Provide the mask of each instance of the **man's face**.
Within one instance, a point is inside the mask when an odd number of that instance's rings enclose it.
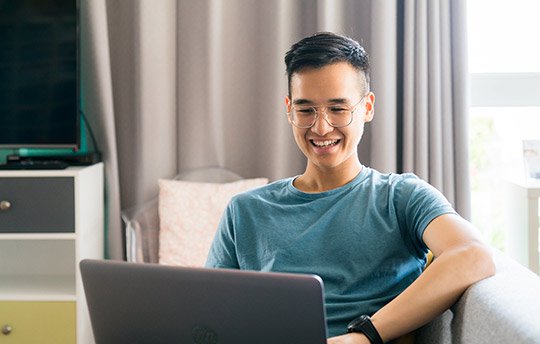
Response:
[[[300,149],[308,159],[308,163],[319,169],[329,171],[335,168],[346,168],[350,166],[354,166],[357,161],[357,148],[363,133],[364,123],[372,120],[373,115],[374,95],[370,92],[360,101],[367,91],[364,85],[363,73],[358,71],[348,63],[340,62],[317,69],[307,69],[291,75],[291,98],[287,97],[286,102],[288,113],[292,106],[298,104],[309,104],[315,106],[338,104],[352,106],[358,103],[353,114],[353,120],[350,125],[342,128],[334,128],[325,120],[323,115],[320,111],[316,122],[311,128],[303,129],[292,126],[295,140]]]

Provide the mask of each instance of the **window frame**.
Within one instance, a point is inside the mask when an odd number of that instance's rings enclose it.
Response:
[[[540,106],[540,73],[470,73],[470,107],[495,107]]]

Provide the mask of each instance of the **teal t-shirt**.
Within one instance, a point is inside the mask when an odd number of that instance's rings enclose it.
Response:
[[[412,174],[382,174],[370,168],[363,167],[361,172],[349,183],[339,188],[321,193],[304,193],[293,186],[293,178],[284,179],[235,196],[228,205],[222,218],[206,263],[206,267],[315,274],[320,276],[324,282],[325,304],[329,337],[345,333],[348,322],[362,314],[372,315],[408,287],[421,273],[426,261],[427,248],[422,239],[423,231],[433,219],[443,214],[455,212],[443,195],[433,187]]]

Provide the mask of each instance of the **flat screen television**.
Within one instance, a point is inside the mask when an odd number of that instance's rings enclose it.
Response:
[[[80,145],[79,87],[78,44],[79,39],[78,0],[0,0],[0,148],[71,148],[76,151]]]

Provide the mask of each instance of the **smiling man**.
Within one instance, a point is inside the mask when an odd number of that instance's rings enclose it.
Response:
[[[292,124],[295,141],[308,160],[306,172],[295,180],[294,185],[303,191],[312,192],[329,190],[343,185],[354,178],[360,171],[362,167],[357,155],[357,150],[363,133],[364,123],[372,120],[373,116],[374,94],[368,91],[365,74],[359,73],[349,62],[338,62],[319,68],[312,68],[294,73],[290,78],[290,89],[294,90],[294,98],[287,96],[286,101],[290,123]]]
[[[381,343],[392,340],[425,324],[451,306],[470,285],[494,273],[494,265],[488,249],[476,235],[472,225],[460,217],[440,192],[412,174],[383,174],[361,164],[357,152],[365,124],[373,119],[375,96],[369,89],[368,58],[363,48],[353,39],[329,33],[320,33],[304,39],[293,45],[285,58],[289,84],[289,93],[285,100],[288,116],[296,143],[307,159],[306,171],[298,176],[284,179],[234,197],[226,209],[208,257],[207,267],[317,274],[324,280],[329,343]],[[437,258],[423,273],[428,249]]]

